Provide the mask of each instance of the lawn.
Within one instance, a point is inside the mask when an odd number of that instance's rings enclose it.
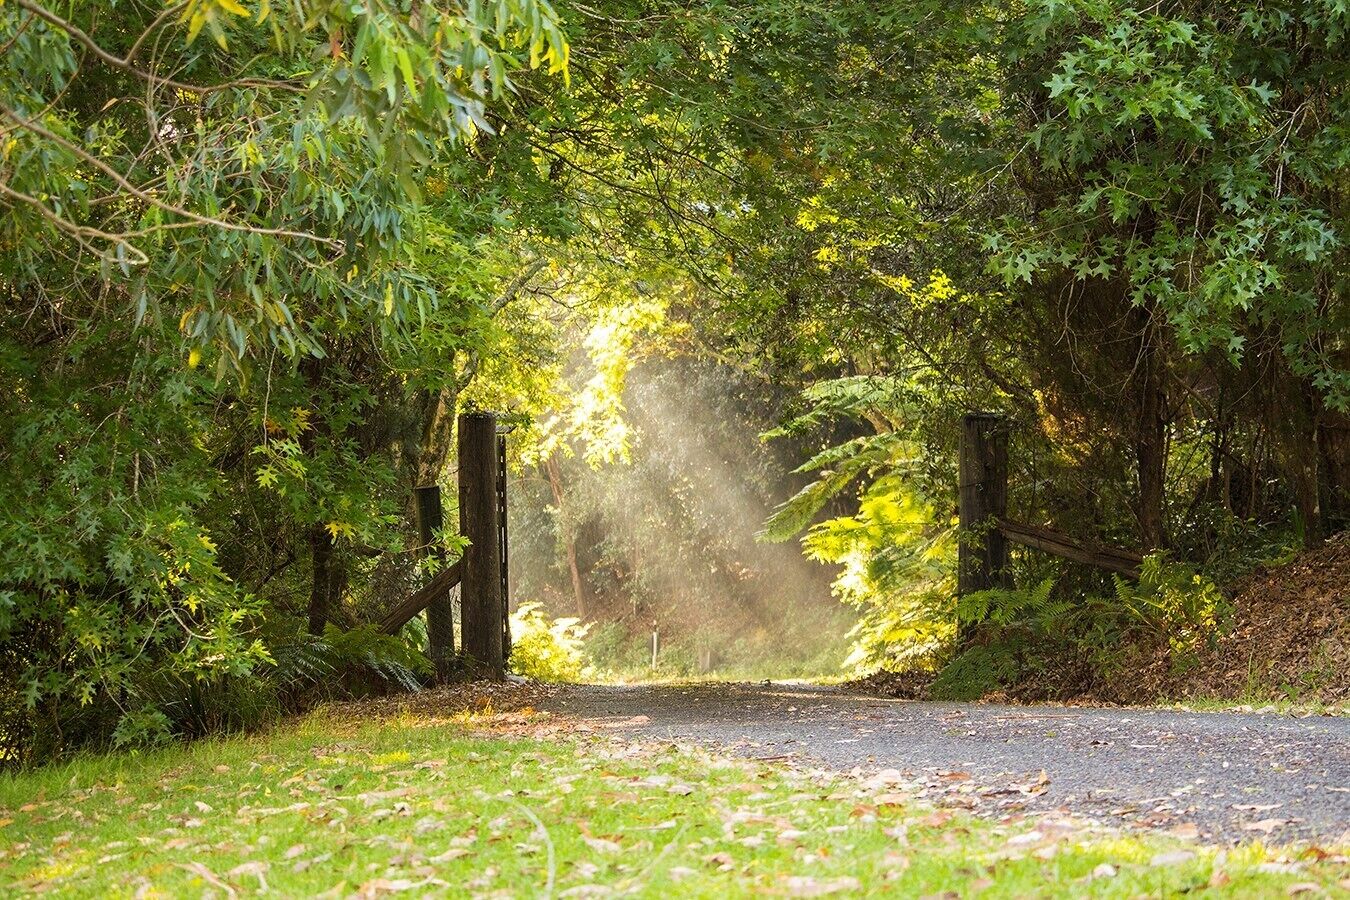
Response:
[[[1165,838],[1121,835],[1049,818],[994,822],[916,804],[889,773],[837,776],[666,745],[631,745],[597,733],[577,732],[533,711],[448,713],[425,701],[403,709],[336,705],[263,734],[225,738],[147,753],[89,757],[0,779],[0,894],[43,891],[66,896],[375,896],[390,893],[454,896],[724,896],[746,894],[793,896],[1156,896],[1198,891],[1207,897],[1350,894],[1347,859],[1315,849],[1277,851],[1254,844],[1224,851]]]

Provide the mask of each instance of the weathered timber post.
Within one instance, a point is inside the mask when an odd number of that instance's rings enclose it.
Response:
[[[428,653],[433,665],[437,681],[443,681],[448,678],[454,662],[453,606],[450,593],[447,589],[438,593],[429,603],[427,607]],[[439,486],[432,485],[415,488],[416,512],[419,540],[424,552],[443,557],[442,550],[433,547],[436,533],[443,526],[443,513]]]
[[[493,414],[477,412],[461,414],[458,421],[458,446],[460,514],[460,531],[470,542],[463,559],[463,578],[461,584],[461,625],[462,647],[466,662],[477,675],[496,680],[504,679],[503,605],[497,489],[497,462],[496,419]]]
[[[962,595],[991,588],[1011,586],[1007,541],[995,522],[1006,517],[1008,472],[1008,429],[1003,417],[995,413],[975,412],[964,415],[960,448],[959,489],[958,594]]]
[[[499,429],[497,435],[497,481],[496,485],[500,539],[500,569],[502,608],[503,657],[509,661],[512,645],[510,626],[509,556],[508,510],[507,505],[507,435],[511,428]]]

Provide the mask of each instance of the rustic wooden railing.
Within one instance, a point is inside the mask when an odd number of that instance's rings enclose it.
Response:
[[[1033,526],[1002,519],[997,522],[997,528],[1007,540],[1074,561],[1090,565],[1136,579],[1143,559],[1142,554],[1117,548],[1095,547],[1056,530],[1041,526]]]
[[[1010,587],[1009,543],[1015,543],[1137,579],[1143,555],[1129,550],[1098,546],[1050,528],[1017,522],[1007,518],[1008,482],[1008,422],[996,413],[976,412],[964,416],[959,461],[959,520],[962,533],[958,549],[958,592],[962,594],[999,587]]]
[[[492,413],[463,413],[458,420],[458,461],[459,531],[469,541],[462,559],[440,570],[427,583],[388,610],[378,623],[381,630],[392,635],[424,610],[427,614],[428,649],[438,680],[446,679],[457,663],[476,675],[499,680],[504,677],[509,644],[507,561],[505,437],[498,433],[496,418]],[[422,547],[432,548],[443,523],[440,487],[433,485],[416,488],[417,526]],[[460,630],[463,644],[457,661],[454,644],[453,606],[450,592],[457,584],[460,588]]]
[[[448,597],[450,590],[460,583],[462,570],[460,562],[456,562],[439,571],[428,583],[388,610],[379,623],[380,630],[387,634],[394,634],[421,612],[429,607],[433,600],[443,596]]]

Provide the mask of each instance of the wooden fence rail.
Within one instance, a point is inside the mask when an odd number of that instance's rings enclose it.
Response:
[[[1098,546],[1047,527],[1016,522],[1007,518],[1009,428],[1006,419],[996,413],[974,412],[964,415],[959,458],[959,519],[961,534],[958,549],[958,593],[963,594],[999,587],[1010,587],[1009,542],[1138,579],[1143,556],[1135,551]]]
[[[440,570],[425,585],[389,609],[378,623],[382,633],[393,634],[425,609],[427,613],[428,649],[438,680],[445,680],[456,665],[451,589],[460,586],[460,626],[462,645],[458,663],[476,676],[497,680],[504,678],[509,639],[507,583],[505,436],[498,434],[495,414],[479,412],[462,414],[458,420],[458,452],[459,531],[469,542],[462,559]],[[440,488],[432,485],[416,488],[416,504],[419,538],[423,548],[432,548],[443,523]]]
[[[1133,579],[1138,579],[1143,556],[1136,552],[1114,548],[1099,548],[1047,527],[1026,525],[1001,518],[996,524],[999,531],[1007,540],[1071,560],[1124,575]]]
[[[425,585],[387,611],[379,624],[380,630],[387,634],[394,634],[421,612],[427,608],[434,598],[442,595],[448,597],[451,590],[460,583],[462,570],[460,562],[456,562],[441,570]]]

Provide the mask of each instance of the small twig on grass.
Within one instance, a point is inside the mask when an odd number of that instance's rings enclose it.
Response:
[[[517,802],[511,801],[511,805],[518,809],[535,824],[536,832],[544,841],[546,848],[548,867],[548,875],[544,894],[544,898],[552,898],[556,881],[556,862],[555,849],[548,829],[532,810]]]
[[[625,886],[636,885],[650,873],[670,851],[682,837],[688,827],[686,823],[681,825],[676,834],[648,864],[639,872],[624,882]]]
[[[224,891],[231,898],[238,896],[235,888],[215,874],[209,867],[200,862],[184,863],[177,864],[179,868],[197,875],[213,886]]]

